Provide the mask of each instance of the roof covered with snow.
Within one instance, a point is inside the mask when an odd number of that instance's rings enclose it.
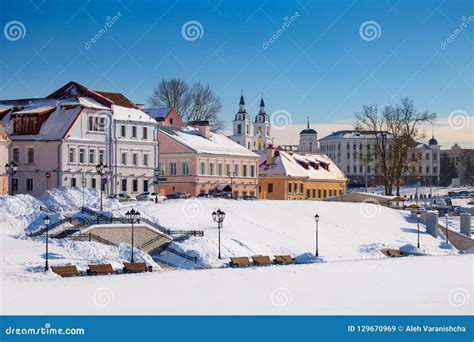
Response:
[[[217,132],[211,132],[209,138],[205,138],[199,134],[198,129],[190,126],[187,126],[182,128],[168,127],[160,127],[160,131],[176,141],[199,153],[240,156],[253,157],[259,157],[258,155],[246,148],[230,139],[226,136]]]
[[[322,141],[336,139],[368,139],[375,138],[377,132],[372,131],[368,131],[348,130],[342,130],[331,133],[330,135],[329,135],[319,140]],[[388,132],[378,132],[380,134],[382,133],[389,134]]]
[[[171,112],[172,108],[173,107],[163,108],[153,107],[151,108],[147,108],[143,110],[146,113],[150,116],[155,119],[163,119]]]
[[[329,157],[323,154],[311,153],[295,153],[286,151],[276,150],[271,164],[267,164],[267,156],[265,152],[260,155],[260,165],[259,174],[262,176],[283,176],[305,178],[316,180],[330,180],[345,181],[346,177],[338,167],[332,161]]]

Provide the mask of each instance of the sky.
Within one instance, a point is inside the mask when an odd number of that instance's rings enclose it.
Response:
[[[305,125],[307,115],[321,137],[335,129],[351,127],[354,122],[354,114],[365,104],[394,104],[404,97],[413,98],[417,109],[436,112],[439,118],[433,127],[438,139],[446,147],[455,142],[474,148],[473,54],[474,32],[474,3],[470,1],[381,0],[377,1],[248,1],[203,0],[199,1],[140,1],[136,0],[96,1],[0,0],[0,25],[4,28],[0,40],[0,99],[44,97],[68,82],[73,80],[93,89],[123,93],[136,103],[146,103],[154,88],[161,79],[176,78],[207,84],[217,93],[224,105],[220,115],[230,129],[243,90],[249,114],[256,115],[262,92],[270,115],[283,113],[290,128],[276,132],[281,144],[298,141],[297,130]],[[431,127],[426,126],[427,135],[431,135]]]

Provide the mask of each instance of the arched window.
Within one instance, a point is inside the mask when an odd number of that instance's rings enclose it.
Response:
[[[250,134],[250,126],[248,123],[246,126],[246,133],[247,135]]]
[[[242,134],[242,129],[241,124],[238,124],[237,129],[237,134],[240,134],[238,135]]]

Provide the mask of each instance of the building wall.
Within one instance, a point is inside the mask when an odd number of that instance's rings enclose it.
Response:
[[[9,157],[9,149],[10,143],[6,135],[4,136],[2,133],[3,129],[0,127],[0,182],[0,196],[8,194],[9,190],[9,178],[6,173],[4,165],[10,162]],[[2,125],[0,121],[0,126]]]
[[[298,179],[296,178],[281,177],[261,176],[260,179],[260,198],[263,199],[286,200],[320,200],[329,197],[340,195],[346,192],[346,183],[343,181],[322,181],[310,180],[303,178]],[[269,184],[273,185],[273,191],[269,193]],[[290,183],[291,185],[291,192],[290,189]]]

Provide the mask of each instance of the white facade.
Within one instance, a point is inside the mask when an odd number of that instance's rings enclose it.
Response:
[[[318,151],[318,147],[317,132],[313,129],[310,128],[309,118],[308,117],[307,128],[301,131],[299,140],[298,151],[303,152],[314,152]]]
[[[95,188],[100,189],[101,179],[95,168],[101,162],[108,166],[103,188],[106,193],[116,193],[125,192],[134,194],[153,189],[154,170],[157,166],[158,153],[157,132],[157,122],[137,108],[118,106],[106,98],[101,105],[96,100],[78,95],[74,97],[62,97],[56,100],[48,99],[36,99],[23,104],[23,108],[28,108],[28,115],[42,115],[38,108],[46,102],[50,105],[49,115],[36,132],[29,134],[15,134],[15,124],[10,125],[11,144],[8,158],[18,163],[18,172],[12,177],[14,193],[27,193],[37,197],[49,189],[62,186]],[[23,119],[17,116],[23,100],[14,100],[10,101],[0,101],[2,108],[11,107],[10,111],[3,119],[4,124]],[[84,92],[84,87],[73,83],[78,88],[77,93]],[[96,97],[102,101],[101,96]]]
[[[360,132],[355,130],[336,131],[330,135],[319,140],[320,147],[320,151],[328,155],[346,175],[353,183],[365,183],[366,178],[373,179],[378,182],[378,178],[380,176],[374,156],[376,149],[376,140],[374,134],[370,132]],[[426,184],[436,184],[439,180],[440,150],[440,146],[433,137],[428,145],[424,144],[418,144],[410,149],[403,173],[406,182],[410,183],[420,181]]]
[[[265,113],[265,104],[263,98],[261,99],[259,111],[255,118],[255,121],[252,123],[250,116],[246,111],[244,98],[242,94],[239,103],[239,109],[233,121],[233,134],[230,138],[234,141],[247,148],[254,151],[265,151],[267,147],[272,143],[273,139],[271,136],[271,124],[269,116]]]

